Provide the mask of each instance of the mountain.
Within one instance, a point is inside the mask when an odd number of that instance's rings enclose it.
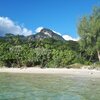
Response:
[[[34,40],[41,40],[47,38],[51,38],[57,40],[65,41],[63,37],[59,35],[55,32],[49,29],[45,28],[44,28],[40,30],[41,31],[35,34],[36,35],[31,35],[27,37],[29,41],[30,39],[31,41]]]
[[[21,41],[30,41],[31,42],[31,41],[35,41],[36,40],[50,39],[50,38],[55,40],[65,41],[65,39],[60,35],[57,32],[52,31],[53,30],[47,29],[47,28],[43,28],[37,32],[36,34],[30,35],[29,36],[23,36],[23,35],[15,35],[11,33],[8,33],[5,36],[0,36],[0,39],[3,39],[6,40],[6,38],[9,39],[10,38],[11,39],[11,38],[19,38]],[[7,37],[5,38],[5,37]]]

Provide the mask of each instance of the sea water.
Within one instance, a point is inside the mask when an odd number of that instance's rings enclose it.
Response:
[[[100,78],[87,76],[79,76],[63,74],[26,74],[4,73],[0,73],[0,100],[100,100]]]

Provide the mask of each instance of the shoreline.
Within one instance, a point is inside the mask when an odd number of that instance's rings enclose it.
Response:
[[[36,67],[37,68],[31,67],[29,68],[0,68],[0,73],[24,73],[39,74],[65,74],[72,75],[85,76],[89,76],[100,77],[100,70],[92,69],[94,70],[86,69],[74,69],[70,68],[72,69],[62,68],[42,68],[44,69],[40,68]]]

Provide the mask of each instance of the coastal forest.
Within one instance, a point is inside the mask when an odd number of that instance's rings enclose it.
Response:
[[[67,41],[63,39],[63,37],[57,34],[51,30],[46,28],[44,28],[38,33],[28,36],[19,35],[15,35],[12,33],[8,33],[4,36],[1,36],[0,39],[0,66],[3,67],[3,66],[8,67],[24,67],[22,66],[29,67],[39,66],[42,68],[46,67],[49,68],[60,68],[64,67],[69,68],[76,67],[74,68],[79,68],[83,65],[88,65],[92,67],[90,68],[100,66],[100,7],[94,7],[94,8],[91,14],[81,17],[78,22],[77,29],[80,39],[77,41],[73,41],[71,40]]]

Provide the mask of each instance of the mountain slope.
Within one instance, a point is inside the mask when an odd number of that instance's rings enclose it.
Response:
[[[34,37],[37,41],[38,38],[39,40],[47,38],[52,38],[56,40],[66,41],[64,39],[64,38],[51,30],[46,28],[43,28],[42,30],[34,35]]]

